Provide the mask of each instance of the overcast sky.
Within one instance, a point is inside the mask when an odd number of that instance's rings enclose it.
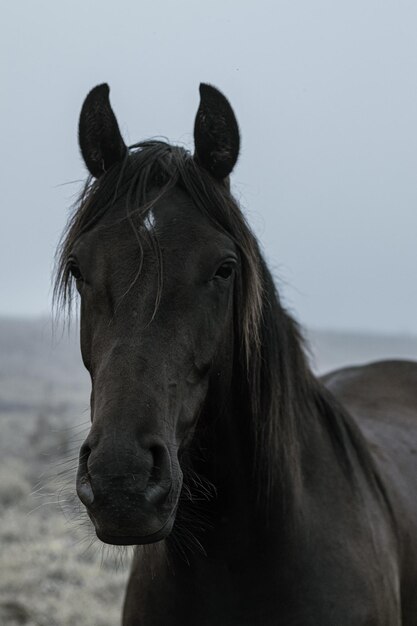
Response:
[[[3,4],[0,28],[1,97],[0,314],[32,315],[50,312],[50,280],[54,251],[67,216],[67,211],[85,176],[76,141],[77,119],[83,99],[91,87],[106,80],[111,86],[111,100],[127,143],[159,135],[192,147],[192,130],[200,81],[211,82],[228,95],[241,125],[242,153],[233,177],[234,191],[261,241],[286,304],[305,326],[417,333],[417,2],[413,0],[292,0],[130,1],[22,1]]]

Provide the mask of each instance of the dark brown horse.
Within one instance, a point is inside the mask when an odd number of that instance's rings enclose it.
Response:
[[[99,85],[87,96],[80,117],[79,142],[90,177],[63,239],[58,266],[57,296],[68,302],[75,284],[81,299],[81,346],[84,363],[92,376],[91,429],[81,449],[76,489],[102,542],[119,545],[154,545],[136,548],[122,619],[125,626],[382,626],[417,625],[417,365],[410,362],[386,362],[338,371],[318,381],[308,367],[297,327],[282,306],[256,241],[229,190],[228,179],[239,153],[239,128],[229,103],[213,86],[200,85],[201,100],[195,123],[195,153],[155,140],[126,148],[110,105],[108,85]]]

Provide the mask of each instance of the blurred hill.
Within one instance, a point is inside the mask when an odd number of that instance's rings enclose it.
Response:
[[[79,343],[75,323],[71,333],[59,325],[53,325],[50,319],[20,319],[0,318],[0,453],[18,453],[28,447],[28,442],[35,440],[49,452],[51,447],[59,454],[64,451],[56,448],[61,445],[64,437],[63,432],[88,420],[89,398],[89,377],[83,366],[79,351]]]
[[[314,370],[318,373],[324,373],[345,366],[365,363],[378,360],[395,359],[417,360],[417,336],[399,335],[389,335],[366,333],[317,330],[310,330],[307,334],[307,340],[310,347],[311,361]]]
[[[58,324],[54,325],[49,318],[20,319],[0,318],[0,404],[12,399],[22,407],[29,408],[54,394],[60,402],[74,401],[74,397],[85,394],[88,383],[88,376],[83,367],[80,354],[78,335],[76,324],[69,330]]]

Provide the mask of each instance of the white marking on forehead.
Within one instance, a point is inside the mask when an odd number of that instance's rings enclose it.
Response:
[[[156,220],[155,215],[153,209],[150,209],[147,214],[144,221],[144,225],[146,229],[146,230],[151,231],[155,229],[156,224]]]

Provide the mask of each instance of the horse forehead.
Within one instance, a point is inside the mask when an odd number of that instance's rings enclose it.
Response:
[[[177,191],[158,201],[148,213],[144,225],[149,230],[155,231],[162,244],[168,248],[177,248],[185,245],[189,247],[197,247],[202,244],[208,245],[212,242],[225,238],[215,227],[207,215],[203,214],[193,203],[191,199],[184,192]]]
[[[230,239],[216,228],[207,215],[202,212],[185,192],[176,189],[152,204],[148,212],[141,218],[142,224],[126,219],[125,205],[118,207],[104,218],[97,228],[82,235],[75,248],[83,256],[93,254],[96,264],[101,264],[104,259],[108,263],[119,263],[121,259],[138,259],[138,234],[140,238],[143,254],[153,256],[153,252],[149,249],[149,240],[141,235],[140,231],[155,235],[159,245],[167,255],[177,258],[204,255],[207,251],[233,247]],[[134,235],[136,228],[140,230]]]
[[[174,190],[156,202],[150,212],[154,221],[154,225],[158,227],[158,230],[169,230],[173,229],[177,226],[181,226],[185,224],[203,224],[208,221],[201,213],[193,203],[190,197],[185,193],[180,190]]]

